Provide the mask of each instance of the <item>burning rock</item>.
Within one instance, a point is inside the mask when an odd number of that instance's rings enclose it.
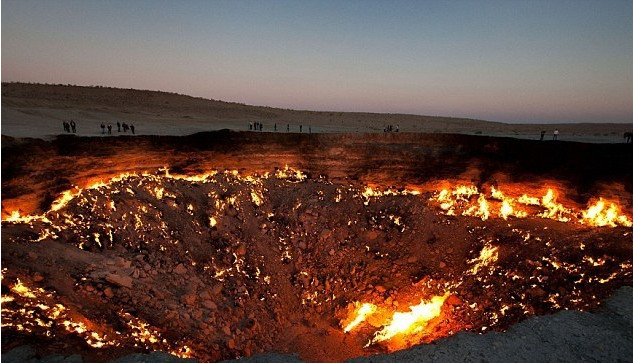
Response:
[[[277,174],[243,176],[231,171],[188,176],[155,173],[129,174],[95,186],[63,194],[51,210],[39,216],[13,216],[3,222],[3,335],[80,340],[93,349],[160,349],[212,361],[288,347],[307,353],[310,348],[298,345],[293,337],[314,337],[315,341],[326,339],[328,348],[351,356],[401,348],[447,336],[461,330],[502,330],[530,315],[550,313],[562,309],[592,309],[601,298],[620,285],[633,283],[633,260],[628,212],[615,201],[590,205],[585,211],[564,203],[561,195],[553,191],[539,198],[529,191],[510,193],[466,186],[426,192],[335,184],[324,178],[310,179],[288,168]],[[36,252],[38,259],[13,258]],[[35,272],[48,278],[37,286]],[[591,219],[612,221],[590,224]]]

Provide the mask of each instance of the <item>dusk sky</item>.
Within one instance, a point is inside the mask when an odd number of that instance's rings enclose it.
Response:
[[[466,117],[508,122],[633,122],[633,0],[424,1],[158,1],[2,0],[2,81],[19,81],[108,86],[168,91],[234,102],[296,109],[404,113]]]

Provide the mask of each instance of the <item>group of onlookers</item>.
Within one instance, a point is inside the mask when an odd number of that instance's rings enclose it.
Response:
[[[65,132],[70,133],[76,133],[76,124],[74,120],[69,121],[71,122],[63,121],[63,128]]]
[[[120,134],[121,130],[123,130],[123,132],[127,132],[129,129],[134,135],[135,133],[135,126],[132,124],[128,125],[128,124],[124,122],[122,123],[118,121],[117,122],[117,130]],[[112,134],[112,126],[113,125],[109,124],[107,126],[103,123],[101,123],[102,134],[105,134],[106,127],[107,129],[107,134],[110,135]]]
[[[249,126],[248,126],[250,131],[263,131],[263,123],[259,122],[249,122]],[[277,123],[274,123],[273,129],[275,133],[276,131],[277,133]],[[299,132],[302,133],[303,131],[303,125],[299,125]],[[286,131],[286,132],[290,132],[290,124],[287,124]],[[312,131],[311,125],[308,125],[308,132],[311,133]]]
[[[122,123],[117,121],[116,126],[117,124],[117,131],[120,133],[123,129],[123,132],[131,131],[132,134],[135,134],[135,126],[132,124],[128,124],[124,122]],[[63,128],[65,132],[70,133],[76,133],[77,127],[75,120],[70,120],[70,122],[66,121],[63,121]],[[105,135],[107,129],[107,134],[111,136],[113,126],[110,124],[106,124],[102,122],[100,126],[102,131],[101,130],[101,134]]]
[[[384,131],[385,133],[390,132],[399,132],[399,125],[388,125],[384,127]]]

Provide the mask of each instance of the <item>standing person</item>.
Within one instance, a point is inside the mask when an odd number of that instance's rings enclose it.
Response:
[[[556,129],[555,128],[553,136],[553,140],[557,140],[558,139],[559,131],[560,130]]]
[[[67,122],[65,121],[63,121],[63,128],[65,132],[69,132],[69,126]]]
[[[108,135],[111,135],[112,133],[112,125],[110,124],[107,125]]]
[[[300,127],[300,134],[302,131],[302,125],[300,125],[299,129]]]
[[[311,133],[311,125],[309,125],[309,133]]]
[[[119,134],[121,131],[121,124],[118,120],[117,122],[117,126]]]
[[[546,131],[544,130],[542,130],[540,136],[540,141],[543,141],[544,139],[544,138]]]
[[[76,124],[73,119],[72,121],[71,119],[70,126],[72,129],[72,133],[76,133]]]
[[[263,125],[261,122],[259,125],[259,131],[262,131],[263,129]]]
[[[277,129],[277,126],[275,122],[274,126],[274,130],[276,133]]]
[[[289,132],[289,124],[287,124],[287,132]]]
[[[122,128],[124,132],[127,132],[128,125],[124,122],[122,124]]]
[[[100,123],[102,124],[100,126],[102,130],[102,134],[105,134],[105,127],[106,127],[104,123]]]
[[[130,124],[130,129],[133,135],[134,133],[135,135],[135,128],[133,124]]]

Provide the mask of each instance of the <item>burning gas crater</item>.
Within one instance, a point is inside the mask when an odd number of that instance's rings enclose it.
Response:
[[[91,186],[64,192],[43,215],[22,215],[17,211],[3,217],[2,329],[16,339],[77,337],[94,349],[119,348],[162,350],[207,361],[244,356],[270,350],[292,351],[295,347],[282,339],[296,326],[306,326],[318,341],[322,328],[339,337],[340,347],[332,346],[332,361],[377,351],[401,349],[466,330],[481,332],[491,329],[501,330],[534,314],[545,314],[564,309],[592,309],[616,287],[633,283],[633,239],[631,218],[617,202],[598,198],[581,210],[561,204],[554,188],[539,195],[524,190],[520,195],[505,194],[499,186],[485,192],[467,184],[440,190],[379,189],[332,183],[323,177],[311,178],[289,167],[262,175],[242,175],[236,171],[214,171],[200,175],[171,175],[166,168],[154,173],[125,174]],[[310,352],[296,348],[303,358],[311,359]],[[350,348],[346,356],[337,352],[342,345]],[[63,280],[72,281],[72,289],[64,288]]]

